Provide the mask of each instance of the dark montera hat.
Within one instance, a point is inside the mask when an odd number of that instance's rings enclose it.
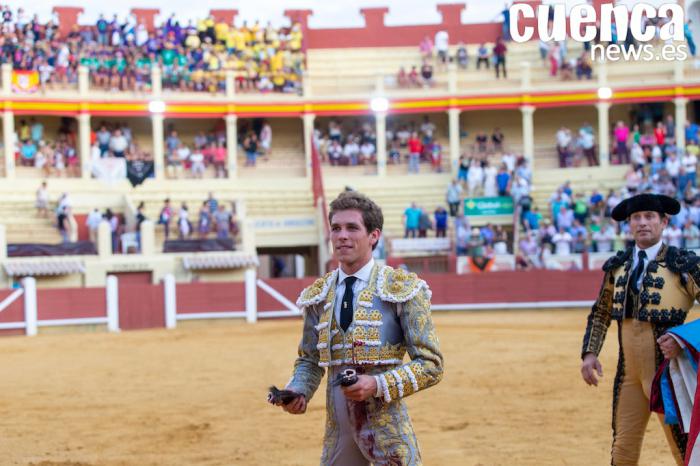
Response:
[[[674,215],[680,212],[680,205],[678,201],[666,195],[653,194],[643,193],[624,200],[617,205],[612,211],[612,218],[617,221],[624,221],[631,215],[636,212],[645,211],[655,211],[661,214]]]

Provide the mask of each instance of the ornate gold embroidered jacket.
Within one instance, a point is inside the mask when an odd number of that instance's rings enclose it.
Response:
[[[679,325],[684,322],[688,311],[700,294],[700,258],[692,252],[663,244],[656,257],[648,264],[639,293],[632,302],[633,318],[667,327]],[[620,321],[624,319],[628,296],[626,292],[633,262],[633,248],[621,251],[607,261],[603,267],[605,274],[602,287],[589,315],[581,353],[594,352],[597,356],[602,348],[607,330],[612,320]]]
[[[361,368],[365,374],[378,376],[383,396],[359,403],[348,401],[351,417],[362,416],[354,423],[356,443],[375,464],[421,464],[418,446],[402,398],[440,382],[443,371],[443,361],[430,313],[430,291],[426,283],[414,274],[389,267],[375,265],[372,270],[368,287],[359,294],[352,322],[344,333],[333,315],[338,271],[327,274],[303,291],[297,303],[304,311],[304,329],[292,378],[286,387],[305,395],[307,402],[313,396],[325,372],[324,368],[331,366],[351,366]],[[338,433],[332,403],[328,400],[326,430],[321,464],[325,464],[337,441]],[[411,360],[403,362],[406,352]]]

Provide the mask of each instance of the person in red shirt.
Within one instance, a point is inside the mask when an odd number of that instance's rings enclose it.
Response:
[[[654,135],[656,142],[657,145],[662,146],[665,144],[666,133],[666,129],[663,123],[664,122],[658,122],[656,127],[654,130]]]
[[[493,53],[495,61],[495,65],[496,77],[499,78],[500,76],[499,70],[502,70],[504,79],[507,79],[506,66],[506,55],[507,49],[503,41],[502,37],[499,37],[493,50]]]
[[[419,169],[420,155],[423,149],[422,144],[416,132],[413,132],[407,143],[409,152],[409,162],[408,173],[418,173]]]

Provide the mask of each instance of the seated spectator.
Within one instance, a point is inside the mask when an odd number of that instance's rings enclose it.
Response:
[[[21,165],[26,166],[33,166],[35,157],[37,153],[37,146],[29,139],[28,139],[21,143],[20,149],[21,161]]]
[[[563,227],[560,227],[558,232],[554,234],[551,240],[555,247],[555,254],[565,256],[571,254],[571,250],[572,246],[573,238],[569,232]]]
[[[421,67],[421,72],[420,72],[424,87],[431,87],[434,85],[433,78],[433,66],[429,62],[425,61]]]
[[[354,137],[349,137],[343,149],[343,153],[345,165],[350,165],[354,166],[358,164],[360,152],[360,148],[356,141]]]
[[[592,63],[590,55],[584,51],[581,55],[577,60],[576,65],[576,73],[577,79],[581,80],[584,77],[589,80],[592,79]]]
[[[363,165],[370,163],[375,163],[375,157],[376,153],[374,144],[367,140],[360,145],[360,150],[359,163]]]
[[[206,168],[204,161],[204,156],[201,149],[196,149],[190,154],[189,159],[191,164],[190,166],[191,174],[193,178],[202,178]]]
[[[410,83],[409,79],[408,74],[403,66],[401,66],[398,73],[397,74],[397,83],[399,87],[404,88],[409,87]]]
[[[327,151],[328,153],[328,157],[329,161],[332,166],[343,165],[342,161],[343,155],[343,148],[340,144],[339,140],[331,140],[330,145]]]
[[[468,53],[467,49],[463,42],[460,42],[457,50],[455,58],[458,65],[461,69],[467,69],[469,60]]]
[[[420,87],[421,85],[419,77],[419,74],[416,66],[412,66],[411,70],[408,75],[408,82],[411,86],[416,87]]]
[[[489,52],[484,43],[481,43],[478,49],[477,54],[477,63],[476,61],[477,70],[480,69],[481,64],[484,63],[487,69],[490,68],[490,56]]]
[[[124,158],[126,154],[128,147],[128,141],[123,135],[120,129],[116,129],[110,139],[109,144],[109,150],[113,153],[114,157],[120,158]]]

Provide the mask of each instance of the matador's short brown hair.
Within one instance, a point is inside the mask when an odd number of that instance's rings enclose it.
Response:
[[[332,219],[336,212],[347,210],[356,210],[361,211],[364,225],[368,233],[377,230],[382,231],[383,225],[383,214],[380,207],[373,201],[366,196],[356,191],[344,191],[337,198],[330,203],[330,211],[328,215],[328,220],[332,225]]]

